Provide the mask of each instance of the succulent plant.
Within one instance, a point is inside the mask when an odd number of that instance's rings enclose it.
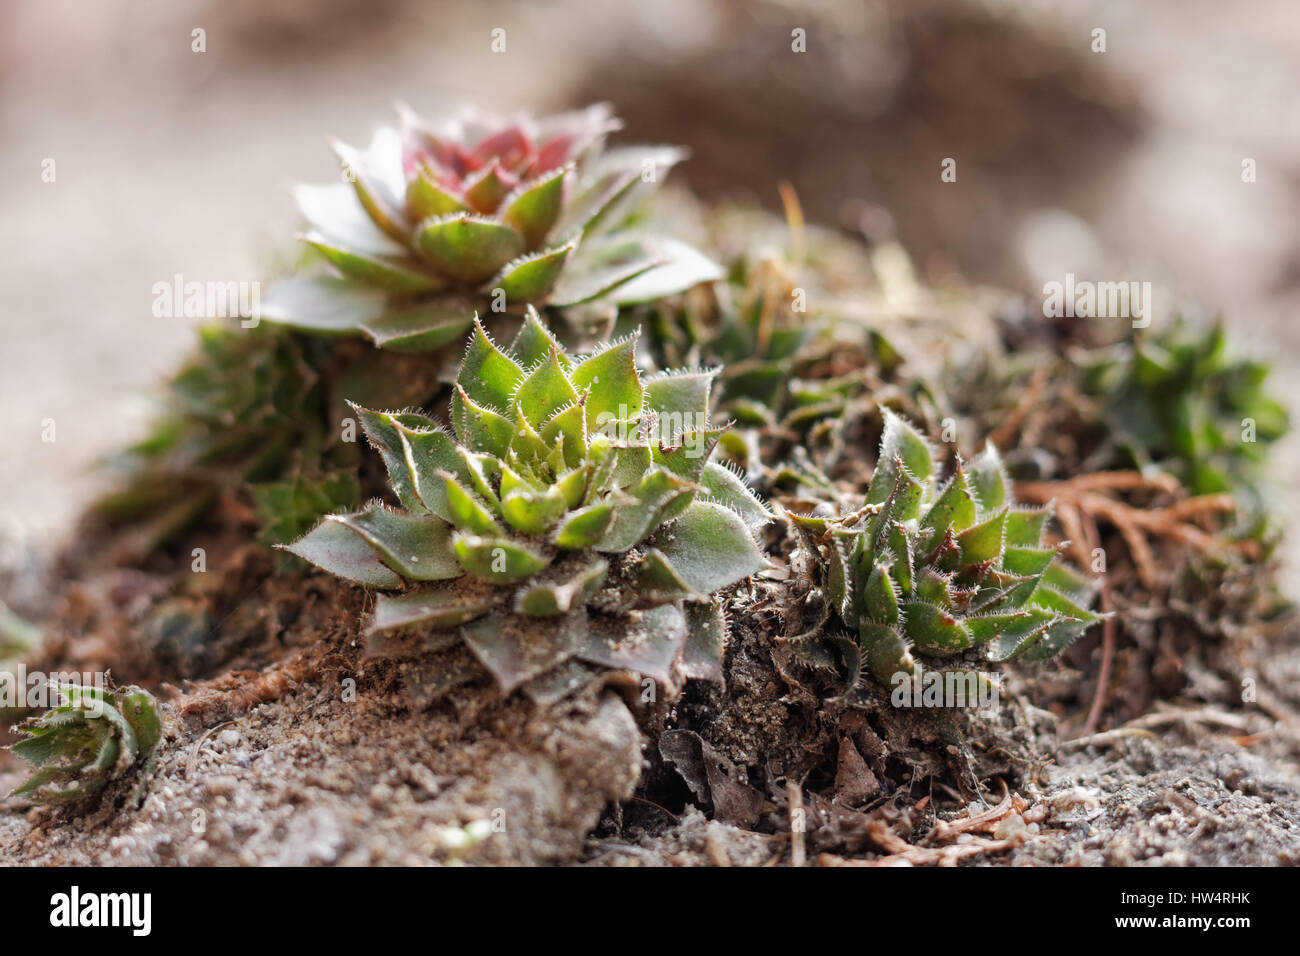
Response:
[[[1059,548],[1044,544],[1044,529],[1049,510],[1016,508],[997,452],[991,446],[967,464],[958,463],[952,479],[941,484],[932,447],[908,422],[886,409],[884,430],[876,466],[861,512],[839,520],[796,516],[808,550],[817,559],[830,607],[857,637],[865,670],[886,683],[897,673],[913,673],[917,657],[1001,662],[1016,658],[1037,662],[1057,654],[1101,616],[1085,608],[1091,589],[1086,579],[1057,561]]]
[[[716,370],[671,372],[642,380],[635,364],[635,334],[584,356],[569,356],[532,309],[510,348],[498,348],[477,320],[455,383],[450,413],[452,433],[424,414],[356,409],[368,438],[384,459],[401,511],[376,502],[355,513],[330,515],[287,550],[341,577],[397,594],[380,594],[369,630],[374,650],[381,652],[393,632],[454,628],[506,692],[546,674],[528,690],[547,696],[583,682],[589,665],[633,669],[671,685],[678,675],[717,677],[725,623],[710,595],[767,566],[753,535],[772,515],[735,473],[709,459],[724,429],[709,424],[709,393]]]
[[[1125,464],[1145,468],[1155,466],[1172,472],[1194,494],[1243,491],[1248,503],[1257,507],[1262,466],[1270,444],[1285,434],[1289,426],[1286,408],[1265,392],[1268,364],[1230,356],[1222,324],[1216,324],[1199,334],[1180,321],[1153,335],[1138,334],[1132,342],[1078,356],[1084,392],[1103,402],[1108,448],[1117,448]]]
[[[295,197],[312,230],[304,238],[340,274],[290,277],[269,288],[259,316],[318,333],[366,333],[379,346],[407,350],[435,349],[463,336],[476,309],[521,312],[526,304],[566,307],[602,298],[619,303],[650,300],[722,276],[717,266],[683,243],[626,229],[633,207],[685,154],[674,147],[603,147],[606,135],[620,127],[605,105],[543,118],[502,120],[471,110],[432,126],[402,107],[400,129],[382,127],[366,150],[335,144],[350,183],[299,187]]]
[[[35,766],[32,776],[12,794],[26,797],[35,802],[47,804],[69,803],[91,795],[138,764],[148,767],[163,730],[155,699],[146,691],[133,685],[112,690],[69,683],[56,684],[61,703],[44,714],[17,725],[16,729],[29,735],[8,748]]]

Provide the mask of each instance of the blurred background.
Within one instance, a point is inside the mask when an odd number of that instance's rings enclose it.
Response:
[[[924,274],[1006,285],[1038,298],[1043,282],[1066,274],[1149,280],[1207,316],[1222,313],[1243,348],[1272,358],[1281,367],[1274,386],[1300,420],[1300,209],[1300,10],[1294,0],[1171,0],[1071,2],[659,0],[655,3],[480,0],[172,0],[168,3],[0,0],[0,410],[8,427],[0,460],[0,538],[57,542],[102,481],[92,462],[140,434],[149,411],[145,396],[191,346],[194,320],[153,317],[153,284],[173,277],[226,282],[263,279],[291,249],[298,224],[287,186],[338,175],[326,136],[361,142],[400,99],[433,116],[466,100],[504,112],[609,99],[625,121],[628,140],[684,143],[694,158],[673,175],[708,198],[747,198],[777,209],[777,181],[792,182],[810,218],[901,238]],[[1300,515],[1297,438],[1278,453],[1279,511]],[[941,184],[938,165],[946,156],[958,159],[957,183]],[[1255,161],[1256,182],[1242,183],[1242,162]],[[806,53],[790,50],[795,29],[804,30]],[[504,30],[505,52],[491,50],[497,29]],[[1094,52],[1097,28],[1105,31],[1105,52]],[[1295,595],[1300,562],[1287,575]]]

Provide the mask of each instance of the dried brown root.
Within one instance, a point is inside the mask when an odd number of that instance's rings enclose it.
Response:
[[[1233,512],[1236,506],[1230,494],[1214,494],[1183,498],[1161,507],[1135,507],[1113,496],[1122,492],[1147,491],[1178,498],[1184,490],[1171,475],[1148,476],[1136,471],[1110,471],[1082,475],[1065,481],[1020,483],[1015,491],[1022,500],[1037,504],[1052,502],[1073,557],[1081,567],[1089,567],[1100,544],[1099,518],[1115,528],[1125,543],[1143,588],[1154,590],[1159,582],[1158,564],[1150,537],[1163,537],[1207,554],[1249,550],[1251,543],[1231,543],[1205,529],[1212,516]],[[1116,645],[1116,627],[1114,617],[1107,617],[1103,625],[1102,654],[1096,689],[1081,736],[1091,738],[1097,729],[1105,702]],[[1102,611],[1113,612],[1109,576],[1102,575],[1100,590]]]
[[[1002,797],[997,805],[978,814],[954,821],[937,820],[934,826],[926,838],[926,842],[949,842],[959,834],[979,830],[990,830],[1013,810],[1013,799],[1005,782],[999,778],[1002,788]]]
[[[1162,710],[1136,718],[1118,728],[1104,732],[1082,736],[1062,743],[1060,748],[1064,751],[1072,751],[1091,746],[1109,746],[1134,736],[1155,738],[1155,730],[1172,726],[1213,726],[1237,732],[1234,739],[1243,745],[1248,745],[1270,734],[1271,730],[1250,732],[1255,724],[1248,716],[1211,708],[1179,709]]]
[[[1084,526],[1085,520],[1099,518],[1114,526],[1125,540],[1144,588],[1155,589],[1159,576],[1148,536],[1166,537],[1208,555],[1235,548],[1241,550],[1250,545],[1228,542],[1197,524],[1196,520],[1234,511],[1236,506],[1230,494],[1212,494],[1186,498],[1164,507],[1138,508],[1110,496],[1107,492],[1146,490],[1178,495],[1182,489],[1175,479],[1166,475],[1149,477],[1137,472],[1098,472],[1063,481],[1018,483],[1015,494],[1023,501],[1039,504],[1055,501],[1057,515],[1070,541],[1074,557],[1085,568],[1092,561]]]
[[[1035,814],[1024,799],[1010,792],[1002,781],[1002,796],[998,804],[986,810],[955,821],[937,821],[924,840],[925,845],[910,844],[890,828],[886,820],[874,820],[867,824],[867,837],[886,852],[886,856],[870,859],[847,858],[828,853],[821,853],[816,860],[819,866],[954,866],[963,859],[1017,848],[1029,837],[1025,831],[1001,839],[982,837],[975,833],[994,833],[1000,823],[1013,813],[1040,823],[1044,813]],[[915,808],[920,809],[929,801],[927,796]]]
[[[968,836],[967,842],[940,847],[922,847],[909,844],[890,830],[884,821],[872,821],[866,829],[871,840],[888,852],[887,856],[870,859],[850,859],[827,853],[819,854],[818,865],[825,866],[881,867],[898,866],[954,866],[963,859],[1015,849],[1025,841],[1025,835],[1016,835],[1000,840]]]
[[[1105,700],[1110,678],[1110,673],[1116,646],[1116,630],[1109,581],[1103,576],[1100,595],[1103,612],[1108,615],[1103,622],[1103,634],[1102,657],[1097,680],[1097,685],[1085,725],[1084,736],[1092,734],[1096,729]],[[1090,514],[1087,518],[1086,528],[1088,545],[1090,550],[1095,548],[1099,545],[1100,535],[1095,521]]]

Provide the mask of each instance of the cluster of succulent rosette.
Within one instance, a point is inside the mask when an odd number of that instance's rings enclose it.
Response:
[[[686,243],[650,233],[643,201],[684,153],[672,147],[605,147],[618,124],[604,105],[548,117],[504,120],[469,111],[432,125],[401,108],[400,127],[380,129],[366,150],[337,145],[345,176],[334,185],[298,187],[295,198],[308,223],[306,269],[275,282],[261,301],[262,328],[205,330],[199,353],[171,383],[168,412],[152,435],[126,455],[131,482],[99,507],[160,546],[224,498],[237,498],[261,519],[261,540],[281,547],[284,567],[316,567],[379,592],[365,625],[371,654],[456,653],[508,694],[519,690],[541,704],[564,699],[610,671],[632,671],[678,692],[686,679],[722,680],[727,591],[768,566],[782,548],[764,531],[775,516],[749,483],[774,496],[791,485],[815,513],[787,515],[799,543],[812,625],[795,646],[850,647],[863,676],[883,683],[924,668],[958,670],[1052,658],[1096,621],[1089,580],[1062,563],[1046,532],[1050,509],[1017,507],[998,452],[991,445],[944,480],[936,448],[888,403],[925,422],[936,403],[919,377],[899,388],[902,356],[875,325],[793,313],[784,274],[761,263],[725,271]],[[1080,366],[1109,404],[1134,462],[1181,461],[1183,481],[1198,491],[1238,483],[1246,450],[1224,437],[1238,418],[1256,416],[1265,443],[1286,427],[1284,412],[1260,393],[1264,366],[1225,360],[1219,331],[1198,342],[1144,340]],[[48,803],[86,797],[151,754],[162,734],[156,705],[144,690],[65,687],[63,705],[19,727],[29,735],[12,748],[37,768],[18,793]],[[360,501],[381,489],[360,446],[334,433],[342,417],[354,417],[386,468],[385,500]],[[883,417],[883,438],[864,501],[866,431]],[[451,379],[455,346],[469,341]],[[413,408],[447,408],[445,419]],[[601,317],[606,340],[589,335]]]
[[[1244,504],[1260,510],[1261,472],[1270,445],[1286,433],[1290,419],[1284,406],[1265,391],[1268,364],[1232,355],[1221,323],[1197,333],[1182,319],[1162,329],[1137,333],[1132,340],[1075,356],[1083,392],[1101,401],[1109,445],[1118,449],[1123,464],[1144,469],[1155,467],[1171,472],[1194,494],[1242,491]]]
[[[970,662],[1039,661],[1054,656],[1102,616],[1086,608],[1091,588],[1089,581],[1057,560],[1060,547],[1047,545],[1043,539],[1049,510],[1016,507],[998,453],[991,446],[967,464],[960,463],[947,483],[940,480],[934,449],[909,423],[886,409],[884,430],[876,466],[862,510],[842,519],[795,516],[807,549],[819,565],[828,605],[858,639],[864,670],[887,684],[899,673],[913,673],[917,657],[930,659],[931,669],[942,669],[944,658],[965,668]]]

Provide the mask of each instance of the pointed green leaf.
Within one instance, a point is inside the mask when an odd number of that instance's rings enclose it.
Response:
[[[426,170],[421,170],[418,176],[408,182],[406,193],[406,204],[412,220],[418,222],[455,213],[466,211],[467,207],[461,199],[442,185]]]
[[[863,622],[859,632],[859,641],[862,649],[864,665],[877,680],[887,685],[892,683],[896,674],[910,674],[915,672],[915,663],[906,640],[896,628]]]
[[[641,480],[627,489],[627,494],[632,500],[628,505],[617,507],[612,520],[599,540],[594,546],[597,550],[613,553],[626,551],[651,534],[660,523],[664,512],[680,497],[693,493],[697,487],[661,469],[654,469],[643,476]]]
[[[571,550],[580,550],[593,547],[601,537],[614,517],[614,506],[607,501],[583,507],[569,513],[557,526],[552,537],[553,543],[558,547]]]
[[[580,360],[570,374],[575,388],[589,391],[586,407],[588,429],[597,430],[614,420],[631,420],[640,414],[642,407],[643,391],[635,363],[635,353],[639,336],[639,329],[629,337]]]
[[[926,567],[920,571],[915,586],[915,597],[923,601],[942,607],[946,607],[952,605],[951,584],[951,577],[937,572],[934,568]]]
[[[461,531],[480,535],[493,536],[503,534],[503,530],[496,521],[490,509],[476,496],[468,490],[450,472],[442,471],[437,474],[443,481],[452,523]]]
[[[515,424],[511,419],[486,406],[476,403],[458,383],[452,395],[452,418],[457,437],[462,444],[473,451],[501,457],[505,456],[515,437]]]
[[[608,563],[603,559],[599,559],[558,581],[540,583],[522,590],[515,596],[514,607],[517,613],[534,616],[550,616],[569,613],[572,609],[582,606],[601,586],[608,570]]]
[[[559,492],[568,509],[575,509],[583,502],[592,468],[589,462],[559,475],[556,479],[554,486]]]
[[[971,646],[972,637],[962,621],[940,608],[920,601],[913,601],[902,604],[903,632],[911,645],[923,654],[934,656],[941,656],[954,654]]]
[[[923,538],[922,550],[928,551],[936,547],[947,531],[961,532],[971,527],[976,522],[977,510],[963,472],[959,470],[922,519],[920,527],[932,532]]]
[[[584,401],[580,401],[556,412],[542,427],[539,434],[542,441],[552,446],[562,442],[563,454],[567,469],[578,468],[587,458],[587,433]]]
[[[464,568],[480,579],[500,584],[526,579],[546,567],[550,562],[550,557],[506,538],[486,537],[460,533],[453,537],[453,546],[458,559]]]
[[[1033,594],[1030,600],[1033,605],[1053,611],[1065,617],[1071,618],[1080,622],[1091,623],[1101,620],[1104,615],[1098,614],[1084,608],[1068,597],[1050,587],[1040,586]]]
[[[522,368],[533,368],[554,349],[567,372],[572,368],[572,363],[550,329],[542,321],[536,309],[530,305],[526,311],[524,322],[511,345],[510,350]]]
[[[1007,515],[1005,528],[1006,546],[1037,548],[1041,544],[1045,524],[1050,512],[1049,507],[1034,509],[1012,509]]]
[[[502,216],[503,220],[523,236],[528,248],[535,248],[542,244],[559,218],[563,205],[566,179],[571,166],[557,169],[547,173],[535,180],[522,185],[505,201]]]
[[[862,608],[867,620],[874,624],[893,626],[897,624],[899,619],[898,597],[893,581],[888,572],[888,568],[876,566],[872,569],[862,589]]]
[[[383,563],[372,546],[336,516],[326,516],[317,527],[296,542],[281,548],[335,575],[365,585],[378,588],[396,588],[401,586],[401,577]]]
[[[1057,553],[1055,548],[1036,548],[1006,547],[1003,553],[1002,569],[1013,575],[1026,576],[1041,575],[1053,561]]]
[[[411,295],[437,291],[446,287],[446,281],[425,271],[418,262],[405,256],[393,257],[373,255],[346,247],[317,233],[308,233],[302,237],[305,242],[317,250],[344,275],[392,293]]]
[[[670,373],[653,377],[647,380],[644,387],[644,405],[658,414],[661,420],[661,435],[664,441],[672,444],[681,433],[707,428],[711,383],[719,370],[714,369],[701,371],[695,370]]]
[[[683,579],[666,556],[656,548],[650,546],[631,568],[632,591],[639,604],[654,605],[682,600],[693,601],[707,600],[707,595],[698,591]]]
[[[450,545],[451,528],[443,519],[433,515],[413,515],[391,510],[378,503],[356,513],[335,516],[335,520],[351,529],[373,547],[383,562],[407,579],[421,581],[441,580],[458,577],[463,573],[455,558]]]
[[[399,414],[375,412],[353,404],[363,429],[373,447],[380,452],[388,472],[390,485],[407,511],[432,513],[450,521],[443,484],[436,474],[440,470],[451,471],[459,476],[463,467],[452,438],[430,418],[410,413]]]
[[[686,432],[677,436],[678,445],[654,445],[651,449],[653,463],[689,481],[701,482],[706,466],[710,465],[709,459],[721,438],[728,429],[724,427]],[[718,497],[727,497],[723,487],[727,479],[720,479],[706,484],[710,493]],[[746,492],[752,495],[746,487]]]
[[[520,490],[505,496],[502,501],[502,510],[505,520],[516,530],[526,535],[541,536],[546,534],[567,511],[567,505],[559,488],[553,485],[544,494]]]
[[[912,595],[914,586],[916,558],[911,549],[908,537],[900,526],[896,524],[890,529],[884,548],[893,559],[890,572],[901,595]]]
[[[481,323],[475,318],[474,331],[457,376],[457,382],[469,397],[477,404],[499,410],[510,409],[514,394],[524,377],[524,371],[492,343]]]
[[[1008,482],[1001,458],[993,444],[988,442],[984,451],[973,459],[967,467],[970,486],[979,504],[981,515],[990,514],[1008,505]]]
[[[1031,644],[1020,653],[1020,659],[1028,663],[1032,663],[1046,660],[1057,655],[1087,630],[1090,622],[1082,622],[1065,619],[1059,619],[1045,627],[1044,632],[1038,640]]]
[[[466,201],[473,210],[482,214],[490,214],[495,212],[511,188],[502,173],[499,162],[495,158],[464,182],[464,193]]]
[[[964,531],[956,537],[960,553],[960,559],[963,564],[975,564],[996,559],[1002,553],[1005,518],[1009,510],[1004,508],[991,518]]]
[[[417,228],[415,235],[416,246],[425,259],[442,275],[466,285],[477,285],[497,274],[505,264],[525,251],[523,237],[508,226],[464,213],[456,213],[423,221]]]
[[[546,299],[563,272],[567,261],[575,248],[573,243],[524,256],[508,262],[497,276],[485,285],[487,291],[502,290],[508,304],[540,302]]]
[[[1081,600],[1091,593],[1093,585],[1089,579],[1072,568],[1065,565],[1060,562],[1055,562],[1044,572],[1043,583],[1075,600]]]
[[[884,425],[875,471],[866,498],[867,503],[874,504],[884,502],[892,492],[897,482],[899,461],[917,481],[926,482],[934,473],[934,458],[929,444],[910,423],[887,408],[881,408]]]
[[[967,619],[967,624],[975,638],[975,645],[985,645],[984,656],[991,661],[1004,661],[1018,657],[1040,640],[1047,632],[1050,625],[1059,618],[1051,611],[1034,608],[1029,608],[1015,613],[973,617]]]
[[[735,583],[768,566],[768,562],[756,545],[750,532],[741,518],[728,508],[715,503],[696,500],[676,519],[656,532],[649,544],[659,550],[680,579],[697,592],[707,594]]]
[[[515,405],[531,425],[538,427],[555,413],[577,402],[578,394],[566,373],[557,351],[553,349],[536,367],[529,371],[514,395]]]

